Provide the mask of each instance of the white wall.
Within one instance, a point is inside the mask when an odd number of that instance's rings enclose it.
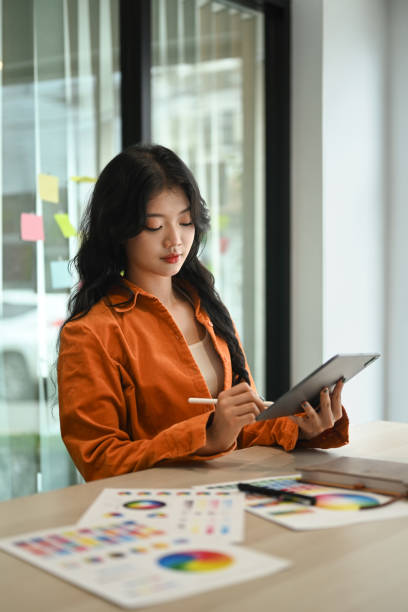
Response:
[[[292,311],[292,369],[294,382],[331,355],[342,352],[384,351],[384,219],[386,170],[384,165],[385,103],[386,14],[383,0],[293,0],[293,126],[292,149],[293,153],[292,184],[292,283],[294,303]],[[344,402],[354,423],[383,417],[384,363],[384,358],[345,387]],[[310,113],[295,97],[299,89],[304,99],[314,98],[319,119],[310,125]],[[309,188],[301,171],[306,163],[314,176],[321,175],[321,184],[316,183]],[[307,80],[310,68],[309,43],[314,48],[320,47],[320,58],[312,67],[312,82]],[[310,135],[312,146],[311,155],[306,142],[305,131]],[[307,93],[301,89],[298,82],[300,73]],[[320,155],[315,140],[321,138]],[[310,10],[315,16],[312,28],[311,21]],[[320,71],[320,84],[315,71]]]
[[[324,4],[323,35],[324,60],[323,67],[323,272],[324,330],[323,354],[325,359],[338,352],[384,352],[384,223],[386,184],[385,150],[386,66],[386,15],[383,0],[326,0]],[[344,392],[344,400],[350,415],[355,423],[383,417],[384,358],[347,385]]]
[[[404,385],[408,372],[408,239],[408,63],[408,2],[404,0],[393,0],[389,3],[390,13],[389,52],[390,101],[389,124],[389,178],[390,182],[388,218],[389,244],[388,258],[389,274],[387,287],[388,303],[387,332],[387,371],[386,414],[391,420],[408,421],[408,412],[404,395]]]

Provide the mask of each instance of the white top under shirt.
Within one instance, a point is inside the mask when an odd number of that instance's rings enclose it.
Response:
[[[199,342],[189,345],[189,348],[206,382],[208,388],[212,396],[216,398],[223,388],[224,374],[222,362],[214,347],[210,336],[206,330],[205,337]]]

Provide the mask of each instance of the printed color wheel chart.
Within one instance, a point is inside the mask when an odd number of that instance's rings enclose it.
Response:
[[[351,494],[345,493],[338,493],[334,494],[317,495],[317,507],[333,510],[359,510],[360,508],[364,508],[378,506],[379,502],[374,497],[352,493]]]
[[[127,502],[128,503],[123,504],[126,508],[134,510],[155,510],[162,507],[166,505],[165,503],[157,500],[144,499],[142,500],[135,500]]]
[[[158,559],[158,564],[167,569],[186,572],[203,572],[214,571],[226,568],[234,563],[234,558],[226,554],[204,550],[195,550],[191,551],[181,552],[166,555]]]

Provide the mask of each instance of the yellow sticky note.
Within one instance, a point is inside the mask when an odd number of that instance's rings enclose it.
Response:
[[[54,214],[54,218],[58,225],[64,237],[67,238],[78,235],[75,229],[72,225],[67,214],[58,213],[60,214]]]
[[[95,183],[97,179],[93,177],[87,176],[74,176],[70,177],[71,180],[77,183],[89,182],[90,183]]]
[[[55,203],[59,203],[59,180],[57,176],[46,174],[38,174],[38,185],[40,198],[45,201]]]

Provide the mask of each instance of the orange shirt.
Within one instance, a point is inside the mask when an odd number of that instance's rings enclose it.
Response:
[[[74,463],[86,480],[109,477],[150,467],[160,462],[186,459],[203,461],[224,454],[237,447],[278,444],[286,450],[292,450],[298,441],[298,426],[286,417],[247,425],[241,432],[235,445],[221,454],[203,457],[195,452],[206,444],[206,425],[213,406],[188,404],[187,397],[211,397],[209,390],[181,332],[171,315],[159,300],[126,280],[134,294],[132,302],[124,307],[119,304],[128,298],[128,293],[119,287],[97,303],[84,317],[68,323],[62,330],[58,366],[58,378],[61,434]],[[224,370],[224,390],[232,385],[231,360],[226,342],[215,335],[212,324],[195,291],[188,288],[194,304],[196,318],[207,330],[222,361]],[[327,448],[344,444],[348,441],[348,419],[345,413],[332,429],[309,441],[301,441],[301,446]]]

